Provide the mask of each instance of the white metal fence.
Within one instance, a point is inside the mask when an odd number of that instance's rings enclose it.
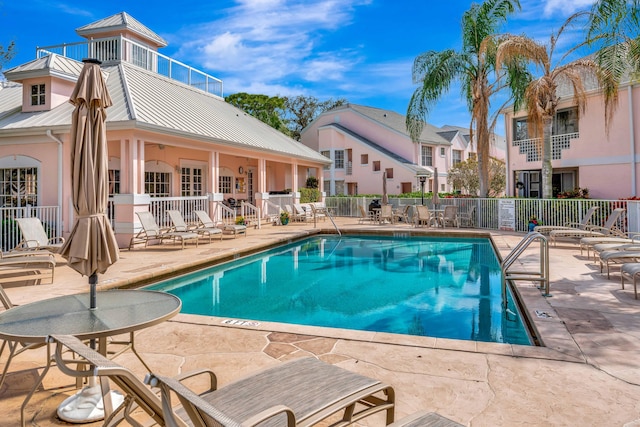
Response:
[[[17,246],[22,239],[21,234],[15,219],[20,218],[36,217],[40,219],[47,233],[49,238],[62,237],[62,228],[60,218],[60,209],[56,206],[28,206],[26,207],[4,207],[0,208],[0,249],[2,252],[11,250]]]
[[[580,222],[585,212],[592,206],[599,206],[592,219],[592,224],[603,225],[611,212],[616,208],[626,208],[626,214],[619,221],[617,227],[624,232],[640,232],[640,202],[625,200],[567,199],[515,199],[506,199],[514,202],[515,231],[522,232],[527,232],[529,219],[534,215],[542,225],[561,226],[571,222],[575,223]],[[439,207],[450,205],[458,206],[461,212],[474,212],[474,227],[484,229],[500,229],[499,204],[502,199],[488,198],[440,198]],[[359,205],[367,209],[372,201],[381,198],[367,197],[327,197],[325,201],[327,206],[333,208],[336,216],[360,217]],[[389,203],[396,208],[401,208],[408,205],[412,206],[421,204],[423,200],[419,198],[389,198]],[[433,204],[430,198],[424,200],[424,204],[433,209]]]

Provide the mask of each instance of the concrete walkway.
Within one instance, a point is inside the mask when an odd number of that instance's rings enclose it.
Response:
[[[621,290],[618,269],[614,267],[610,280],[600,273],[598,265],[581,255],[577,244],[567,242],[551,248],[551,297],[543,297],[536,284],[521,281],[517,287],[544,345],[539,347],[452,340],[268,323],[263,321],[256,327],[222,325],[220,318],[180,314],[168,322],[139,332],[136,343],[147,363],[161,374],[173,375],[202,367],[215,369],[221,386],[239,377],[288,359],[308,355],[387,382],[395,387],[397,398],[397,418],[426,408],[469,426],[640,426],[640,300],[634,300],[632,286]],[[264,226],[261,230],[250,229],[247,237],[227,238],[207,244],[203,239],[198,248],[190,245],[184,250],[167,244],[121,252],[121,259],[100,277],[100,290],[151,281],[214,261],[230,259],[241,253],[332,227],[329,221],[313,225]],[[44,350],[33,350],[19,356],[11,365],[10,374],[0,392],[0,426],[19,426],[19,407],[45,356]],[[42,389],[37,392],[27,408],[28,425],[47,426],[68,425],[55,417],[55,407],[75,390],[69,378],[52,368]],[[4,287],[15,305],[60,295],[88,291],[87,279],[70,270],[61,258],[54,283],[35,286]],[[337,222],[343,232],[350,230],[422,231],[406,225],[358,225],[356,219],[341,219]],[[490,234],[503,257],[523,238],[521,233],[496,232]],[[125,353],[115,360],[143,376],[145,370],[132,354]],[[521,259],[520,269],[536,269],[538,248],[535,244]],[[385,419],[375,416],[363,422],[362,426],[382,426]],[[464,229],[436,229],[428,232],[455,234],[471,232]]]

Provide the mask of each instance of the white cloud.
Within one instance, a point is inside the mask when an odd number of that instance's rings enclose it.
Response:
[[[590,8],[595,1],[593,0],[546,0],[544,8],[544,14],[546,17],[550,17],[557,13],[562,16],[566,17],[572,14],[581,10],[586,10]]]

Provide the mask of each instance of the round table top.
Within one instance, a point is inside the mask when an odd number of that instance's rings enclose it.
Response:
[[[178,314],[181,308],[181,300],[176,296],[163,292],[144,290],[111,290],[97,293],[97,309],[90,309],[90,293],[63,296],[39,301],[16,307],[0,313],[0,339],[29,343],[45,342],[47,336],[52,334],[73,335],[81,339],[100,338],[139,330],[162,322]]]

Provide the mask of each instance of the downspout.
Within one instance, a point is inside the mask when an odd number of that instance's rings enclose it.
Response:
[[[59,138],[53,134],[52,130],[46,130],[46,136],[58,144],[58,159],[57,176],[58,180],[57,184],[58,192],[57,190],[58,200],[57,204],[59,208],[57,214],[57,218],[56,220],[59,232],[62,236],[63,231],[62,216],[62,210],[63,208],[62,203],[63,195],[62,197],[63,183],[62,177],[63,169],[63,141]]]
[[[635,141],[635,134],[633,101],[632,90],[633,84],[634,83],[630,82],[628,88],[629,115],[630,138],[631,168],[631,195],[635,197],[636,195],[636,164]]]

